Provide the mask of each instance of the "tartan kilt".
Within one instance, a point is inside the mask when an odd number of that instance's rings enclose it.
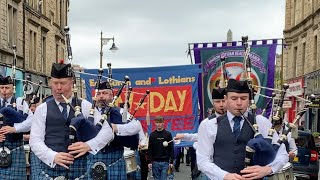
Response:
[[[26,168],[26,161],[25,152],[23,144],[23,143],[22,139],[21,141],[11,142],[5,141],[5,148],[6,146],[9,150],[10,149],[12,157],[12,163],[9,167],[1,168],[0,169],[0,179],[11,180],[15,180],[20,179],[18,180],[23,180],[27,179]],[[0,145],[0,150],[2,149]]]
[[[31,153],[31,180],[44,180],[49,179],[47,180],[53,179],[59,176],[64,176],[68,173],[64,167],[57,165],[53,168],[50,167],[44,163],[33,153]],[[74,163],[70,165],[68,175],[69,178],[73,180],[74,179],[86,179],[88,178],[87,165],[87,155],[84,155],[74,160]]]
[[[87,169],[89,170],[89,180],[92,180],[91,171],[93,165],[97,162],[103,162],[107,167],[107,179],[110,180],[127,180],[126,167],[125,161],[123,157],[124,150],[118,150],[116,151],[111,152],[107,152],[105,153],[100,151],[95,155],[89,154],[88,157]]]
[[[140,158],[139,151],[137,150],[135,150],[135,155],[136,161],[138,166],[137,171],[131,173],[127,175],[128,179],[141,180],[141,171],[140,166],[141,168]]]

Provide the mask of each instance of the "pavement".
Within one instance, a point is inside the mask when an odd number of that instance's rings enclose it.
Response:
[[[186,163],[181,163],[180,165],[179,172],[174,172],[174,180],[191,180],[191,172],[190,168],[191,170],[190,166],[186,166]],[[153,180],[153,177],[152,179],[150,172],[149,175],[148,180]]]

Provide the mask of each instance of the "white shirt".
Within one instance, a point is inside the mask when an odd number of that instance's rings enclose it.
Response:
[[[30,138],[29,142],[32,150],[39,159],[50,167],[54,168],[56,164],[54,162],[54,158],[57,153],[51,149],[44,143],[45,137],[46,122],[47,108],[47,103],[43,103],[38,106],[34,114],[34,117],[32,122]],[[113,135],[112,130],[108,123],[104,123],[101,130],[99,132],[96,137],[86,142],[91,149],[90,154],[96,154],[103,148],[113,139]],[[86,100],[82,99],[81,108],[83,114],[86,119],[89,115],[89,112],[92,106],[91,103]],[[95,109],[94,118],[94,122],[95,124],[101,120],[101,114]],[[57,104],[62,113],[62,105]],[[68,112],[70,111],[70,107],[68,106]]]
[[[289,145],[289,151],[293,151],[296,156],[298,152],[297,151],[298,148],[297,147],[295,141],[292,137],[292,135],[290,131],[287,136],[287,140]],[[272,143],[276,143],[279,138],[279,137],[283,132],[283,128],[281,128],[279,132],[280,135],[277,134],[279,133],[274,133],[273,140],[272,138]]]
[[[224,176],[229,172],[223,170],[214,163],[213,164],[212,160],[214,153],[214,149],[213,145],[215,141],[217,134],[217,118],[215,118],[210,120],[206,119],[201,122],[198,133],[198,147],[196,152],[197,158],[197,163],[199,170],[206,174],[210,179],[219,180],[223,180]],[[272,168],[273,173],[279,171],[287,163],[289,159],[284,144],[282,144],[279,149],[276,156],[275,160],[268,165]],[[259,127],[259,132],[265,137],[267,137],[268,131],[271,126],[271,122],[263,116],[260,115],[256,116],[256,121]],[[234,117],[228,110],[227,114],[229,121],[231,129],[232,129],[234,123],[232,119]],[[243,118],[240,123],[242,128],[244,122]]]
[[[117,126],[118,132],[116,134],[119,136],[131,136],[139,133],[140,129],[142,129],[142,127],[140,123],[137,119],[133,118],[129,123],[123,124],[114,124]],[[127,114],[127,120],[129,120],[131,115],[128,111]],[[123,112],[123,108],[120,109],[120,114],[124,113]]]
[[[142,145],[147,145],[147,139],[144,132],[141,124],[140,121],[138,121],[140,125],[139,136],[139,144]]]
[[[17,133],[26,132],[30,131],[33,117],[33,113],[29,110],[29,107],[27,103],[23,98],[20,97],[16,98],[16,106],[17,110],[21,110],[24,113],[28,114],[27,119],[20,123],[14,123],[14,126],[13,126],[16,130]],[[12,98],[12,96],[9,98],[8,98],[5,104],[6,107],[11,104],[10,103]],[[4,98],[0,98],[0,102],[2,103],[3,99]]]
[[[183,141],[194,142],[195,142],[193,145],[194,149],[197,149],[198,133],[184,133],[184,137],[182,139]],[[216,117],[220,117],[221,115],[216,112],[215,113]]]

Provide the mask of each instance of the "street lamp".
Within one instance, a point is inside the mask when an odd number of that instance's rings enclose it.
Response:
[[[111,52],[116,52],[118,50],[118,46],[117,48],[114,41],[114,37],[110,38],[103,38],[102,31],[101,32],[101,36],[100,41],[101,39],[100,59],[100,68],[102,68],[102,64],[103,50],[102,51],[103,45],[107,45],[107,44],[111,39],[113,43],[110,49],[109,50],[113,51]]]

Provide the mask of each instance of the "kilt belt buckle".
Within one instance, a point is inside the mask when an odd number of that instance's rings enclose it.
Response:
[[[12,156],[11,152],[9,148],[3,146],[0,151],[0,167],[9,167],[12,163]]]
[[[93,180],[105,180],[107,176],[107,167],[103,162],[99,161],[100,162],[97,162],[93,164],[91,173],[92,177]]]

